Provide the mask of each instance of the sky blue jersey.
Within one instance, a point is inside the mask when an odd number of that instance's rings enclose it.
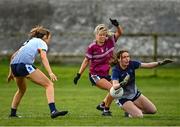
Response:
[[[23,46],[19,49],[17,53],[11,61],[11,64],[16,64],[20,63],[29,64],[33,64],[35,60],[35,58],[39,52],[38,50],[41,49],[45,51],[49,50],[48,49],[48,45],[47,47],[46,41],[45,43],[42,39],[38,38],[33,38],[25,42]]]

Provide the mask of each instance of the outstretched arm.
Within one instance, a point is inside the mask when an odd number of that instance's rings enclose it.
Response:
[[[82,74],[85,70],[89,63],[89,60],[85,57],[83,61],[79,70],[79,71],[74,79],[74,84],[76,85]]]
[[[158,62],[152,62],[148,63],[141,63],[141,67],[144,68],[153,68],[158,66],[159,65]]]
[[[159,66],[166,65],[166,64],[174,62],[173,60],[169,59],[165,59],[162,61],[155,62],[145,63],[141,63],[141,67],[144,68],[153,68]]]

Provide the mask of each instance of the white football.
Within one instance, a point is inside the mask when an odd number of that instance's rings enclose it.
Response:
[[[110,95],[115,98],[120,98],[123,94],[124,92],[122,87],[119,88],[115,90],[114,87],[111,87],[110,91]]]

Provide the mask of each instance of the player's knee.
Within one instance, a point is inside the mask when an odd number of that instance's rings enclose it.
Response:
[[[152,110],[151,108],[150,114],[155,114],[157,111],[156,107],[155,109],[154,107]]]
[[[24,88],[19,88],[18,91],[20,94],[24,95],[24,94],[26,91],[26,87],[22,87]]]
[[[148,107],[147,111],[144,112],[147,114],[155,114],[157,111],[156,107],[154,106],[149,108]]]
[[[54,87],[54,83],[51,81],[49,81],[45,83],[44,86],[45,88]]]

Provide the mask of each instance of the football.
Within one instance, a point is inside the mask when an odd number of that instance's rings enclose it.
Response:
[[[114,89],[114,87],[111,87],[110,91],[110,95],[114,98],[116,98],[116,99],[121,97],[122,96],[124,92],[123,93],[123,88],[121,87],[117,89]]]

